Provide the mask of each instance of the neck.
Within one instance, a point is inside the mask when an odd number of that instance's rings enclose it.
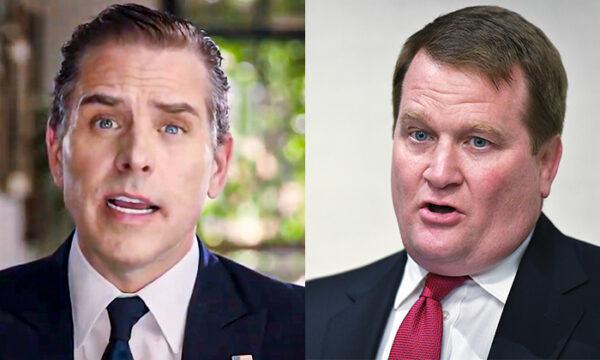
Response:
[[[188,236],[186,240],[181,242],[166,253],[144,262],[126,262],[111,258],[107,258],[101,254],[87,247],[80,240],[79,245],[84,257],[97,272],[116,287],[123,293],[136,293],[168,271],[182,259],[190,250],[194,240],[193,236]]]

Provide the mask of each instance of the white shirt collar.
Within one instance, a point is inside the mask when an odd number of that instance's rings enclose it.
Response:
[[[181,260],[165,273],[135,294],[124,294],[95,270],[83,255],[79,246],[77,232],[75,232],[70,250],[68,266],[69,289],[72,307],[74,330],[74,343],[76,348],[83,344],[100,315],[115,298],[136,295],[143,299],[149,310],[156,320],[172,351],[177,354],[182,349],[188,305],[193,291],[199,264],[199,247],[195,236],[191,248]]]
[[[493,267],[479,274],[470,275],[471,279],[482,288],[501,302],[505,304],[517,271],[521,258],[531,239],[533,233],[533,229],[527,237],[519,246],[516,250]],[[428,272],[414,261],[409,254],[403,275],[394,303],[394,309],[398,309],[400,306],[411,294],[419,289]]]

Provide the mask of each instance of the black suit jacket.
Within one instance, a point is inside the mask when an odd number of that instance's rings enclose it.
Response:
[[[188,310],[183,349],[183,359],[230,359],[234,355],[252,355],[254,359],[304,359],[304,288],[275,281],[231,261],[210,253],[198,239],[200,247],[200,264]],[[58,360],[73,359],[73,326],[67,274],[68,256],[72,238],[69,238],[52,256],[31,263],[0,271],[0,359],[54,359]]]
[[[553,359],[600,359],[600,248],[565,236],[542,214],[537,222],[531,242],[523,256],[498,325],[489,355],[489,359],[530,359],[534,358]],[[404,269],[407,257],[404,251],[353,271],[307,282],[307,326],[306,330],[307,358],[314,359],[326,358],[367,359],[375,357]]]

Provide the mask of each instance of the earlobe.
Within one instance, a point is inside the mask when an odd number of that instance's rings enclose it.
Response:
[[[53,128],[48,125],[46,129],[46,138],[45,136],[47,154],[50,171],[54,182],[59,188],[63,189],[62,152],[62,148],[61,139],[59,138],[57,129]]]
[[[562,144],[560,135],[557,135],[548,140],[543,144],[539,154],[538,153],[540,164],[540,194],[542,198],[546,198],[550,195],[551,186],[557,173],[562,154]]]
[[[213,157],[213,172],[210,181],[208,191],[208,196],[213,199],[216,198],[225,186],[228,170],[233,150],[233,137],[228,133],[222,136],[222,140],[215,150]]]

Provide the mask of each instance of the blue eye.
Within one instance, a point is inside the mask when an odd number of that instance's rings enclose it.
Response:
[[[178,126],[170,124],[164,126],[163,129],[164,132],[171,135],[176,135],[182,132],[182,128]]]
[[[478,137],[474,137],[470,139],[470,143],[476,148],[483,148],[489,145],[489,141],[485,139]]]
[[[412,138],[420,142],[427,140],[429,138],[429,134],[427,132],[420,130],[416,130],[418,131],[414,131],[409,134]]]
[[[95,122],[95,126],[101,129],[110,129],[115,128],[117,127],[117,123],[111,119],[109,118],[100,118]]]

